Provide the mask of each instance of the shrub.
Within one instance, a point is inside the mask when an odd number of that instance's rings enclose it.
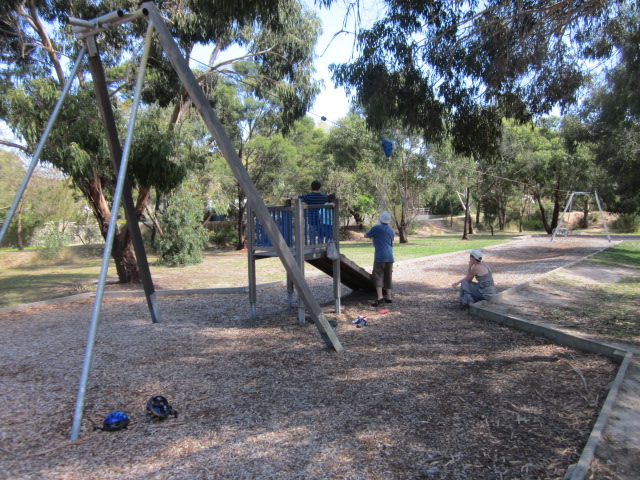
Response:
[[[38,240],[40,255],[46,260],[50,261],[57,258],[68,243],[69,239],[65,233],[59,230],[56,225],[49,224],[42,232]]]
[[[220,246],[231,244],[236,244],[238,240],[236,225],[232,222],[226,221],[220,221],[218,222],[210,222],[209,240],[210,242]]]
[[[202,207],[198,201],[193,199],[187,191],[181,189],[171,198],[171,202],[166,211],[161,214],[158,219],[163,231],[164,236],[157,241],[158,264],[172,266],[188,265],[202,262],[203,258],[202,252],[208,235],[207,230],[200,224]]]
[[[623,214],[616,219],[611,222],[611,230],[620,233],[634,233],[640,229],[640,217],[636,214]]]
[[[524,231],[537,231],[544,230],[544,227],[542,221],[541,215],[538,213],[537,215],[533,215],[530,217],[525,217],[522,223],[522,227]]]

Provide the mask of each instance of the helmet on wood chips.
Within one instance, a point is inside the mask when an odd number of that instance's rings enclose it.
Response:
[[[97,429],[105,431],[115,431],[127,428],[130,422],[128,415],[123,411],[113,411],[106,416],[103,422],[103,427],[94,427]]]
[[[178,412],[174,410],[165,397],[161,396],[153,396],[149,398],[146,407],[146,412],[147,416],[154,420],[163,420],[172,415],[177,418]]]

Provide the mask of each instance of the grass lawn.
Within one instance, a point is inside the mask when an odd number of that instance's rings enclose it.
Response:
[[[103,246],[69,246],[59,260],[51,262],[41,261],[37,251],[0,250],[0,308],[82,293],[95,291],[100,270]],[[247,282],[247,253],[215,248],[205,251],[205,260],[202,264],[175,268],[156,266],[156,256],[148,255],[153,281],[178,275],[185,280],[181,282],[181,289],[226,286],[245,286]],[[481,234],[471,235],[469,240],[461,240],[461,234],[418,235],[410,236],[408,244],[394,243],[394,255],[397,262],[434,255],[485,247],[510,241],[516,234],[512,233],[495,235]],[[361,267],[370,267],[373,263],[373,248],[370,240],[340,242],[341,252]],[[602,260],[640,265],[640,242],[625,242],[619,246],[602,253]],[[260,260],[258,276],[258,283],[285,280],[285,271],[278,259]],[[115,268],[112,261],[108,272],[110,278],[115,277]],[[310,266],[304,270],[310,274],[316,271]]]
[[[37,250],[19,251],[11,249],[0,250],[0,308],[87,292],[95,291],[100,269],[103,246],[74,246],[67,248],[59,260],[51,262],[44,261],[39,256]],[[208,285],[212,287],[219,285],[247,285],[247,255],[234,249],[207,249],[203,264],[185,267],[169,268],[156,265],[156,257],[150,253],[149,258],[153,278],[170,275],[173,270],[189,278],[183,288],[193,288],[202,287],[197,280],[199,276],[207,275]],[[460,234],[445,235],[413,236],[407,244],[394,243],[394,251],[396,262],[433,255],[488,246],[506,242],[512,239],[513,235],[473,235],[471,240],[463,241]],[[373,264],[373,248],[370,240],[341,242],[341,252],[364,268]],[[259,283],[286,279],[285,271],[278,259],[260,261]],[[109,276],[115,276],[115,268],[112,261],[108,270]],[[220,273],[220,283],[212,270],[212,263]],[[316,270],[309,266],[306,271],[310,273]]]
[[[394,243],[394,257],[397,262],[446,253],[469,250],[504,243],[513,239],[514,235],[510,234],[490,235],[472,235],[469,240],[461,240],[461,234],[445,234],[447,235],[415,236],[409,238],[409,243],[404,244]],[[340,242],[340,252],[357,264],[363,266],[369,266],[373,264],[373,249],[371,240],[360,242]]]

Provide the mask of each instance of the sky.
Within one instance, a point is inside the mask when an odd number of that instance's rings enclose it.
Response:
[[[319,14],[323,23],[323,33],[317,42],[315,66],[317,71],[315,78],[324,81],[325,88],[318,96],[309,113],[316,120],[324,115],[329,120],[335,122],[346,115],[349,109],[349,102],[344,88],[335,88],[330,76],[329,65],[333,63],[344,63],[352,60],[351,56],[353,49],[353,36],[345,33],[338,34],[334,39],[335,34],[343,29],[343,23],[346,11],[341,4],[336,4],[330,10],[322,9],[315,9]],[[349,22],[345,29],[349,29]]]
[[[318,96],[309,114],[316,119],[325,116],[327,120],[335,122],[346,115],[349,109],[349,102],[345,90],[341,88],[335,88],[328,66],[333,63],[338,64],[350,62],[355,59],[354,41],[355,37],[353,33],[344,33],[336,34],[342,30],[353,32],[356,31],[355,22],[355,16],[352,11],[347,17],[347,10],[344,5],[346,0],[336,0],[329,10],[317,7],[313,4],[313,0],[306,0],[308,6],[319,14],[323,24],[323,32],[317,43],[315,66],[317,71],[316,78],[324,80],[325,88]],[[381,10],[385,8],[383,3],[376,0],[368,0],[366,4],[366,9],[359,12],[360,27],[370,26],[379,15]]]
[[[307,7],[318,13],[322,21],[324,31],[317,41],[315,65],[316,70],[315,79],[324,81],[324,88],[307,114],[318,123],[323,116],[331,123],[335,123],[341,118],[347,115],[349,108],[349,102],[344,88],[335,88],[328,66],[333,63],[339,64],[348,62],[353,60],[354,44],[354,35],[347,33],[336,34],[342,30],[354,31],[354,16],[350,15],[344,28],[343,26],[347,12],[342,0],[337,0],[329,10],[316,7],[312,0],[306,0]],[[193,53],[193,58],[206,64],[210,51],[210,47],[196,47]],[[233,58],[241,54],[241,50],[232,48],[220,55],[219,59]],[[377,11],[376,2],[372,0],[373,9],[361,13],[361,21],[366,25],[368,14],[373,14]]]

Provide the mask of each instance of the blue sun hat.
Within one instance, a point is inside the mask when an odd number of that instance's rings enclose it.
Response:
[[[385,211],[381,213],[379,219],[380,223],[385,224],[389,224],[391,220],[391,215],[389,212]]]

